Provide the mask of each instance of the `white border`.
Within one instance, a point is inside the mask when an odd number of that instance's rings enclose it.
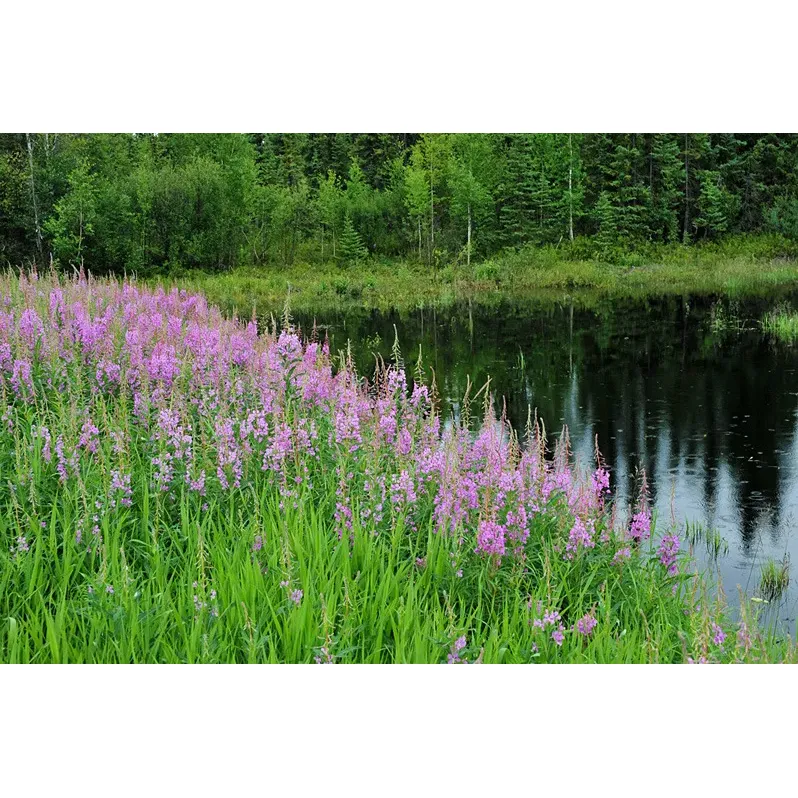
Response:
[[[42,1],[4,5],[0,15],[4,35],[0,55],[3,94],[0,104],[0,130],[134,131],[400,132],[404,131],[539,132],[687,131],[791,132],[798,129],[793,89],[796,11],[779,0],[760,0],[754,5],[704,0],[641,3],[637,0],[566,0],[562,3],[500,0],[408,0],[392,4],[361,0],[273,2],[145,0],[114,6],[104,0]]]
[[[419,2],[379,5],[373,2],[215,3],[141,0],[133,4],[43,1],[2,7],[0,130],[147,131],[677,131],[796,131],[798,115],[793,95],[795,12],[772,0],[745,6],[702,0],[671,0],[667,3],[613,2]],[[784,732],[797,713],[794,670],[786,667],[491,667],[20,667],[0,666],[0,790],[5,795],[242,795],[247,788],[265,794],[425,795],[510,793],[652,795],[774,794],[792,778],[792,738]]]

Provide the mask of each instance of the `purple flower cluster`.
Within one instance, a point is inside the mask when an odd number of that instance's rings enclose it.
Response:
[[[25,536],[19,535],[16,541],[16,545],[11,549],[11,553],[16,555],[20,555],[26,553],[30,550],[30,545],[28,541]]]
[[[651,523],[652,519],[650,505],[648,485],[645,472],[643,470],[639,489],[636,510],[632,518],[629,530],[629,537],[636,542],[640,542],[649,539],[651,534]]]
[[[640,510],[633,516],[629,531],[629,536],[636,541],[649,540],[651,528],[651,514],[646,510]]]
[[[658,553],[661,564],[666,568],[669,575],[674,575],[678,572],[677,557],[680,547],[680,540],[677,532],[672,532],[674,533],[663,536],[659,546]]]
[[[460,654],[467,644],[467,638],[463,635],[455,640],[447,657],[448,664],[457,664],[468,661],[461,658]]]
[[[565,627],[562,622],[560,613],[556,610],[547,610],[542,616],[535,618],[532,622],[533,628],[541,630],[545,630],[549,627],[553,627],[551,634],[552,639],[559,648],[565,640]],[[542,608],[542,604],[538,604],[538,615]]]
[[[487,554],[503,555],[505,552],[505,536],[506,532],[503,526],[493,521],[481,521],[478,526],[477,545],[475,551]]]
[[[113,509],[118,504],[129,508],[132,504],[132,499],[131,474],[121,474],[119,470],[115,469],[111,471],[111,496],[109,500],[109,504]]]
[[[576,628],[577,632],[587,638],[592,633],[598,622],[596,618],[592,616],[592,614],[588,613],[576,622]]]
[[[747,653],[750,649],[752,644],[750,633],[747,625],[745,621],[741,621],[737,634],[737,645]]]
[[[573,559],[576,554],[582,549],[589,549],[594,548],[596,544],[593,536],[592,521],[585,522],[580,518],[576,518],[569,534],[569,539],[566,545],[565,559]]]

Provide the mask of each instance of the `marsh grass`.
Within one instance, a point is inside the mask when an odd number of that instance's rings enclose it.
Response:
[[[764,332],[772,336],[782,342],[793,345],[798,341],[798,312],[783,306],[765,314],[761,321],[761,326]]]
[[[716,528],[712,528],[700,522],[695,522],[687,521],[685,524],[685,535],[689,543],[695,547],[698,543],[703,544],[707,554],[716,559],[727,554],[729,549],[728,542],[720,533]]]
[[[760,577],[759,590],[760,595],[767,601],[773,601],[779,599],[788,588],[790,579],[790,567],[789,556],[786,554],[782,560],[769,559],[762,564]]]
[[[519,345],[519,350],[516,357],[516,361],[515,366],[520,378],[522,379],[525,377],[527,365],[525,356],[523,351]]]
[[[735,300],[727,301],[722,300],[714,303],[711,309],[709,326],[711,331],[716,334],[722,336],[735,334],[738,335],[748,330],[750,326],[746,319],[741,316],[739,303]]]

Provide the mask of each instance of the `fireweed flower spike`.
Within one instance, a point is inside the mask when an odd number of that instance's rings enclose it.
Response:
[[[661,564],[666,568],[669,575],[675,575],[678,571],[677,560],[677,556],[680,546],[680,541],[677,533],[664,535],[660,543],[658,552]]]
[[[576,624],[576,628],[577,632],[587,638],[591,634],[598,622],[591,614],[587,614],[579,619]]]
[[[649,539],[651,532],[651,515],[648,491],[648,484],[646,478],[645,471],[642,471],[640,487],[636,511],[633,515],[629,531],[629,536],[634,540],[638,542]]]

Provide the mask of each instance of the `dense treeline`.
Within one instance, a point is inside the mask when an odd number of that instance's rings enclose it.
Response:
[[[798,239],[798,134],[1,134],[0,139],[0,261],[13,265],[29,259],[66,265],[83,261],[95,271],[148,271],[179,268],[229,268],[236,265],[335,262],[345,267],[371,256],[398,257],[433,265],[488,256],[505,248],[566,243],[585,256],[638,248],[649,242],[687,243],[741,233],[774,232]]]

